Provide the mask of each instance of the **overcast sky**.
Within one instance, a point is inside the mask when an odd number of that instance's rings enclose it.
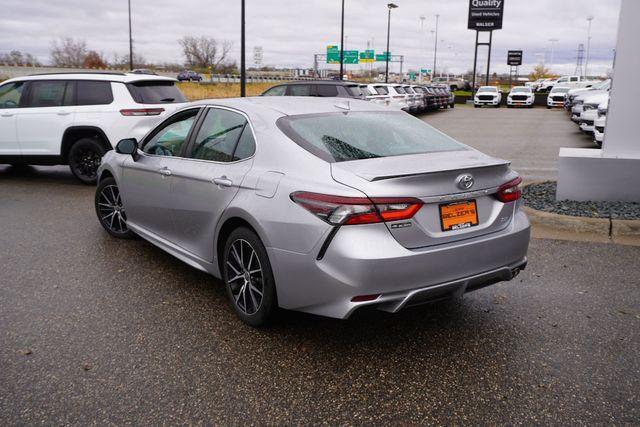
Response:
[[[604,73],[612,67],[620,0],[505,0],[504,29],[494,32],[494,45],[492,53],[492,71],[506,72],[506,50],[511,49],[524,49],[524,73],[544,57],[554,72],[566,74],[574,71],[578,43],[587,43],[587,16],[593,15],[590,74]],[[16,49],[32,53],[44,63],[48,62],[51,42],[55,37],[68,36],[85,39],[89,48],[101,52],[111,59],[115,53],[122,55],[128,53],[127,0],[3,0],[0,18],[0,53]],[[263,64],[282,67],[312,67],[314,53],[325,53],[327,44],[338,44],[340,35],[340,0],[246,0],[247,21],[247,63],[252,66],[254,46],[263,47]],[[182,62],[183,58],[177,40],[185,35],[204,35],[233,42],[232,60],[239,61],[240,0],[132,0],[133,34],[136,52],[152,62]],[[391,28],[391,53],[405,55],[405,68],[433,67],[435,15],[440,14],[438,40],[438,68],[458,73],[472,69],[475,32],[467,30],[468,0],[394,0],[399,8],[392,11]],[[364,50],[371,40],[376,51],[383,51],[386,39],[387,0],[346,0],[345,15],[346,48]],[[558,39],[551,65],[551,38]],[[426,17],[422,30],[420,16]],[[485,48],[478,58],[486,58]]]

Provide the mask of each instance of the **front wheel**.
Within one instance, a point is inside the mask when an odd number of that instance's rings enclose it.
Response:
[[[125,210],[116,181],[113,177],[109,177],[100,181],[95,193],[95,209],[100,223],[107,232],[111,235],[118,238],[127,239],[133,238],[136,235],[127,227],[127,219]]]
[[[68,162],[72,173],[77,179],[86,184],[95,184],[97,179],[97,170],[100,165],[102,158],[106,151],[102,145],[97,140],[89,138],[82,138],[75,142],[70,149],[68,156]]]
[[[225,243],[223,259],[223,274],[228,296],[238,317],[244,322],[255,327],[265,326],[271,319],[277,306],[277,300],[275,282],[265,247],[255,233],[247,228],[241,227],[232,232]]]

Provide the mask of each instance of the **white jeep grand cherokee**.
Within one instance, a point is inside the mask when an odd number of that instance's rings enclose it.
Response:
[[[126,138],[140,138],[164,117],[179,108],[186,100],[175,84],[174,79],[150,75],[96,72],[92,73],[46,74],[11,79],[0,84],[0,163],[45,165],[68,164],[73,174],[81,181],[88,184],[95,183],[97,169],[105,152],[112,149],[119,140]]]

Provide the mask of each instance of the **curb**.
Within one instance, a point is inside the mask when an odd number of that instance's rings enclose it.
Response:
[[[532,226],[532,237],[538,238],[607,243],[614,243],[626,245],[640,246],[640,220],[613,220],[606,218],[594,218],[563,215],[541,211],[525,206],[524,211],[528,216]]]

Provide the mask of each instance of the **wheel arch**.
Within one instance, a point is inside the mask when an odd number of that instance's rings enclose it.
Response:
[[[214,242],[214,263],[219,272],[219,277],[222,277],[222,252],[224,248],[224,243],[233,230],[243,226],[254,232],[260,239],[265,247],[271,246],[265,232],[256,220],[244,210],[237,208],[233,208],[228,210],[220,221]]]
[[[68,162],[68,154],[73,144],[80,139],[85,138],[96,138],[103,147],[108,151],[112,149],[112,145],[103,130],[95,126],[73,126],[66,129],[63,135],[60,154],[64,162]]]

